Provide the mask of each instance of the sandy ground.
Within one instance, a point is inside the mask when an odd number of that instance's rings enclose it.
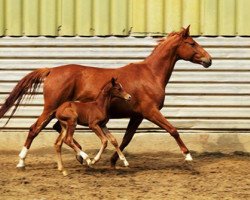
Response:
[[[130,163],[130,168],[124,168],[119,160],[117,169],[113,170],[109,168],[109,159],[112,153],[112,150],[106,150],[100,162],[92,169],[82,166],[76,161],[72,151],[64,148],[63,157],[69,175],[65,177],[56,169],[55,154],[53,148],[42,148],[31,151],[27,158],[26,169],[21,171],[15,168],[18,159],[17,156],[19,152],[11,150],[7,151],[0,150],[0,162],[1,166],[0,177],[0,199],[5,200],[23,199],[28,200],[77,199],[153,199],[191,199],[198,200],[205,199],[250,199],[250,155],[245,153],[236,153],[229,155],[218,153],[193,153],[194,161],[191,163],[184,163],[182,155],[164,152],[138,153],[126,153],[127,158]],[[92,157],[97,151],[95,148],[86,150]]]

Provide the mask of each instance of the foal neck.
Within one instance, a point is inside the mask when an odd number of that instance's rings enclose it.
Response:
[[[105,87],[99,94],[97,98],[96,97],[96,102],[100,109],[106,110],[105,111],[109,109],[110,106],[111,96],[110,92],[105,90]]]

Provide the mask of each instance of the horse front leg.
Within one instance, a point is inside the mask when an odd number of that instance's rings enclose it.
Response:
[[[50,112],[44,111],[37,120],[30,128],[27,138],[23,147],[19,155],[19,162],[16,167],[19,168],[25,168],[25,159],[27,155],[29,149],[35,137],[39,134],[41,130],[45,128],[48,123],[50,122],[53,117],[54,112]]]
[[[122,152],[123,151],[125,147],[129,144],[133,137],[137,129],[141,123],[143,119],[143,117],[141,116],[132,116],[130,120],[128,125],[124,136],[121,144],[119,148]],[[111,167],[114,168],[119,157],[116,151],[111,158]]]
[[[191,161],[193,160],[191,155],[188,149],[185,145],[180,136],[176,128],[169,123],[167,119],[163,116],[157,108],[153,108],[145,113],[145,118],[162,128],[169,132],[172,137],[174,137],[174,138],[179,146],[184,156],[186,161]]]

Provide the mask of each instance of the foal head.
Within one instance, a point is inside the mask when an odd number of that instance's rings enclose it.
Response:
[[[177,49],[177,54],[179,59],[181,59],[193,62],[194,63],[200,64],[207,68],[212,64],[212,59],[210,55],[195,41],[193,39],[189,34],[189,27],[190,27],[189,25],[186,29],[184,28],[178,33],[177,33],[181,39],[180,39],[178,48]]]
[[[123,99],[127,101],[130,101],[131,97],[131,95],[126,92],[123,88],[121,84],[118,81],[117,83],[117,79],[112,78],[110,82],[111,83],[108,83],[106,87],[105,86],[106,89],[106,93],[110,95],[112,99],[112,97],[117,97]],[[106,88],[107,87],[108,85],[108,88]]]

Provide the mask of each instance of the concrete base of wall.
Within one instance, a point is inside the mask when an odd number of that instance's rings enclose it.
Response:
[[[191,151],[202,152],[216,152],[229,153],[237,151],[250,152],[250,132],[230,132],[230,134],[227,132],[207,132],[193,131],[191,132],[185,131],[180,133],[181,136],[186,145]],[[176,153],[180,151],[174,139],[168,134],[161,132],[157,133],[153,132],[151,133],[137,133],[130,144],[125,151],[130,152],[135,152],[139,153],[148,152],[164,151]],[[2,131],[0,134],[0,151],[5,150],[14,150],[19,151],[22,147],[27,136],[27,132],[15,132],[7,131],[9,132]],[[98,138],[92,133],[88,132],[84,133],[76,132],[75,137],[80,144],[82,145],[84,150],[91,149],[98,149],[100,146],[100,142]],[[52,147],[55,141],[58,134],[54,132],[41,132],[38,137],[34,141],[32,145],[31,149],[35,149],[47,147]],[[120,143],[123,137],[123,133],[114,132],[114,134]],[[112,145],[108,144],[108,149],[113,149]]]

